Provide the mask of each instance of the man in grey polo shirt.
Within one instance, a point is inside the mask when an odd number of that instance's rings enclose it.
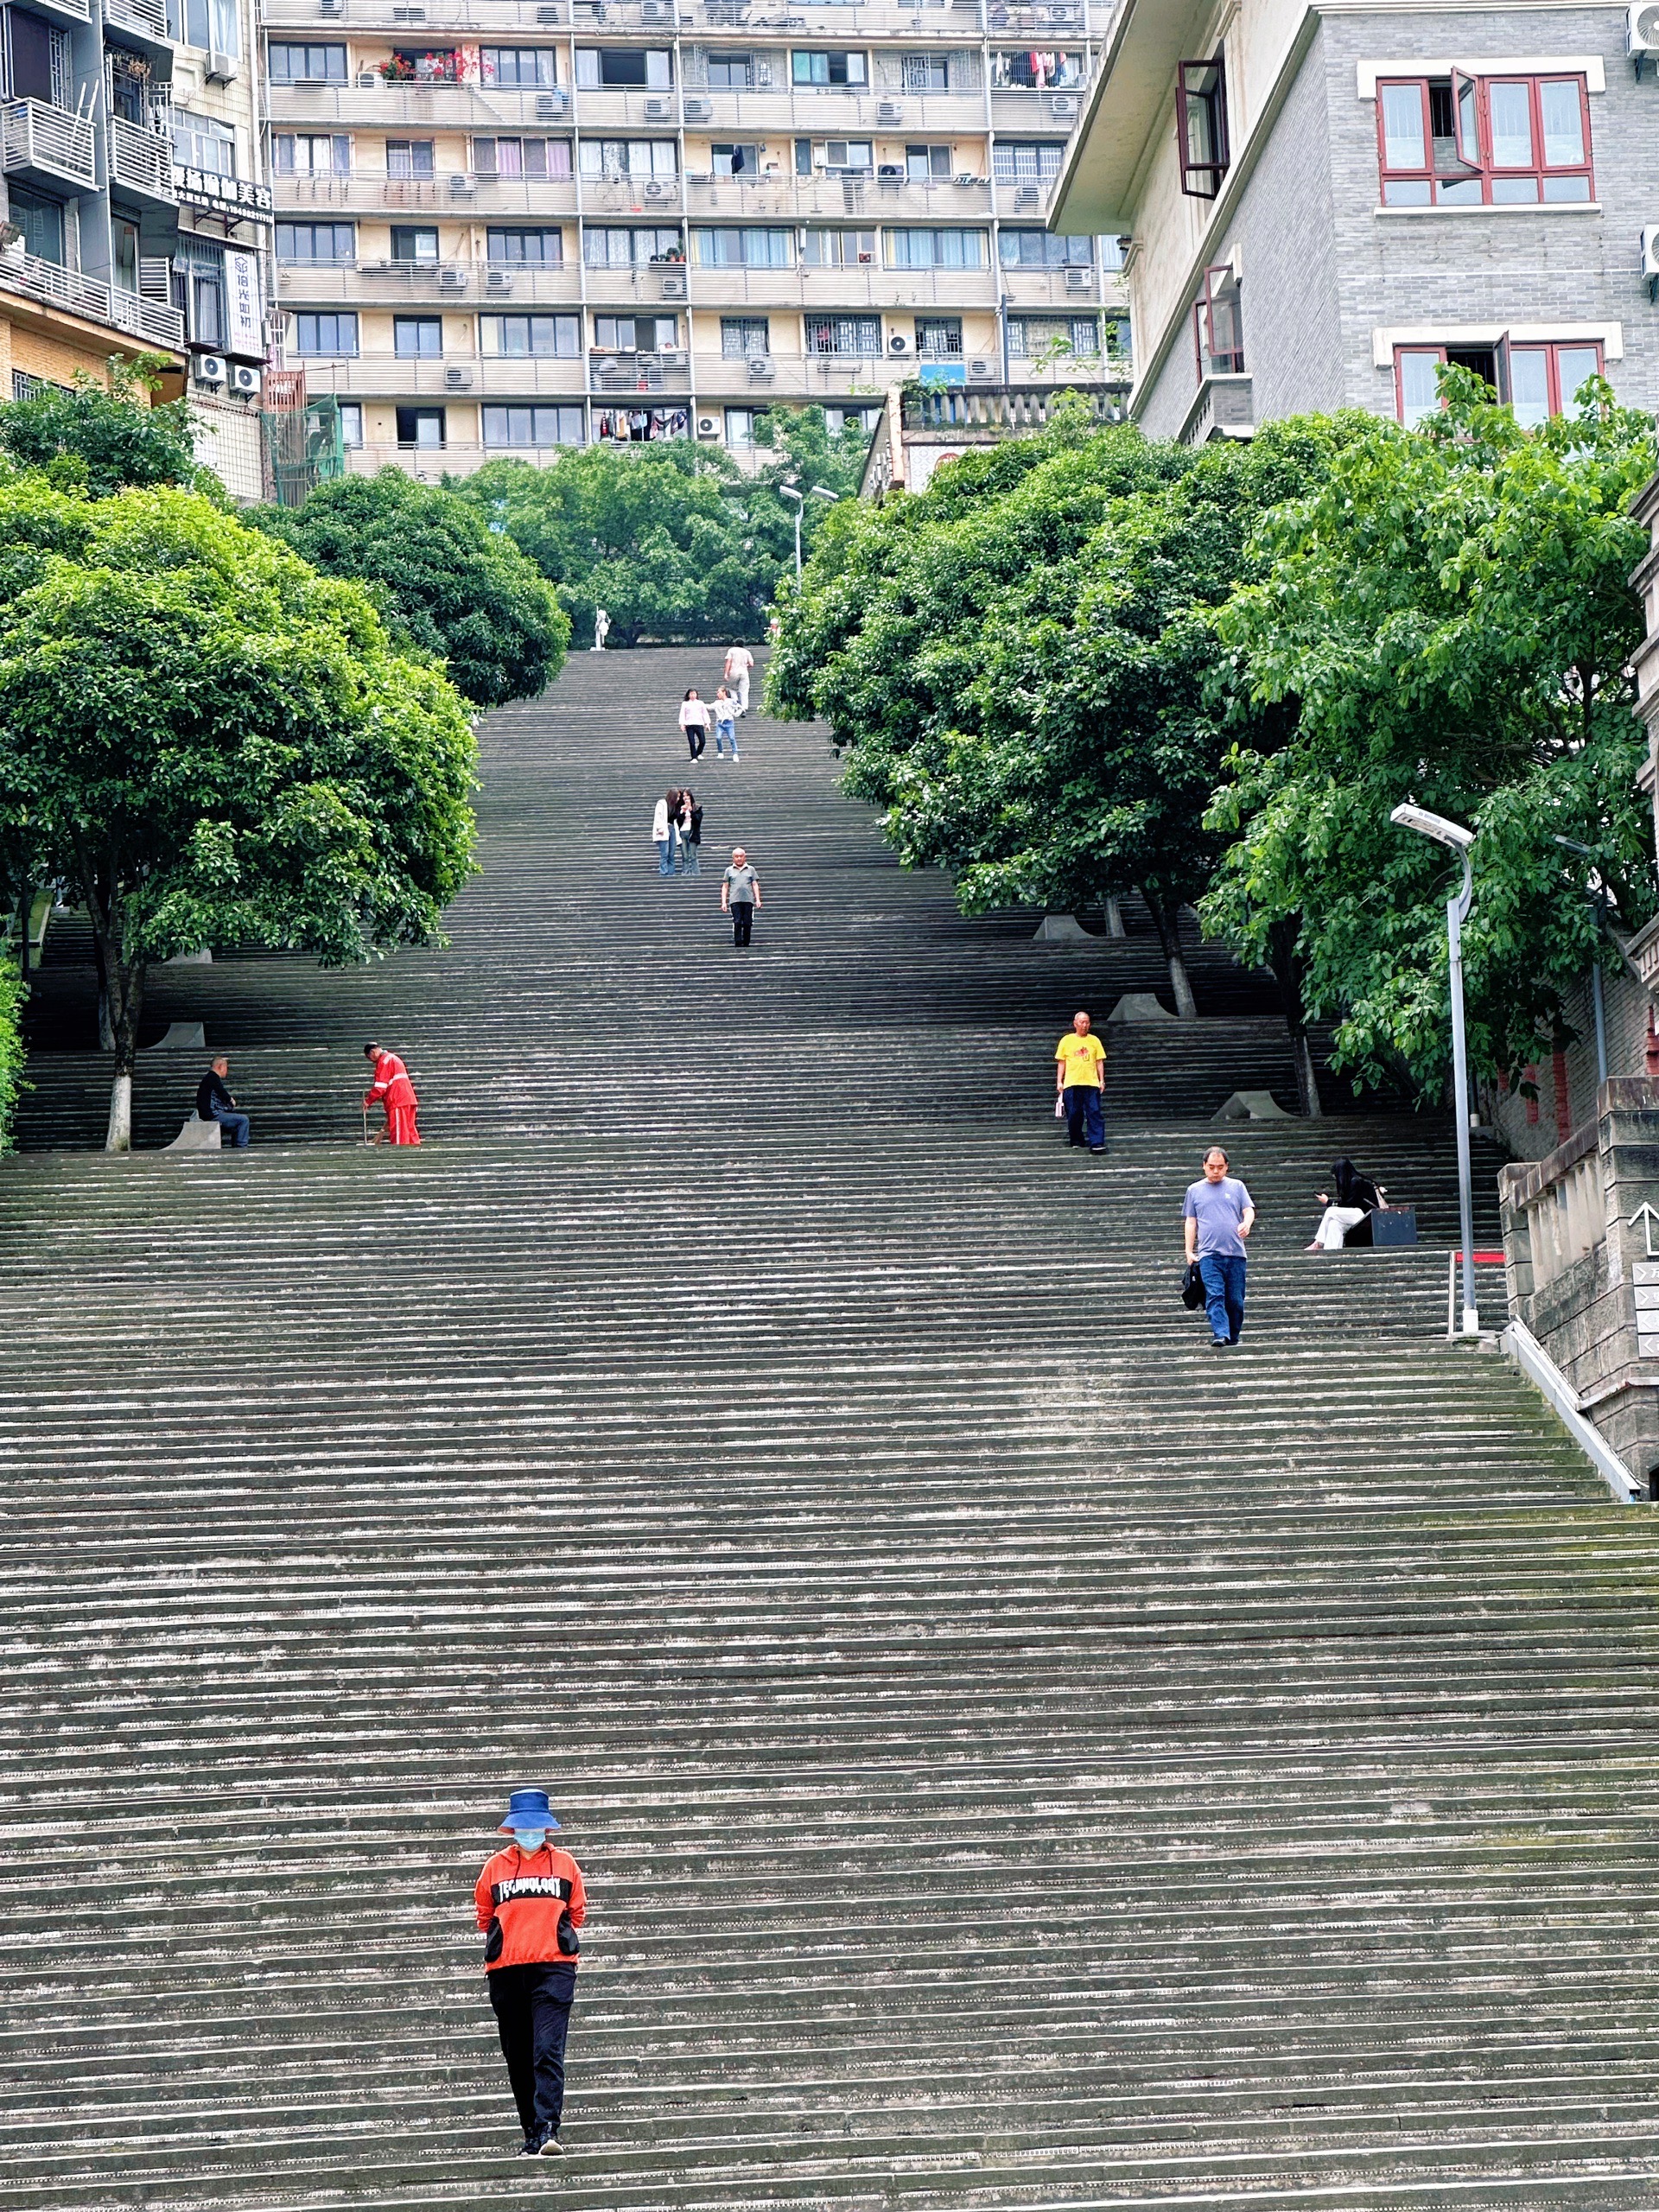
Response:
[[[1217,1145],[1204,1156],[1203,1179],[1188,1186],[1184,1205],[1185,1254],[1189,1263],[1197,1259],[1205,1293],[1206,1311],[1216,1349],[1237,1344],[1243,1323],[1246,1281],[1245,1243],[1255,1221],[1255,1208],[1244,1183],[1229,1176],[1227,1154]]]

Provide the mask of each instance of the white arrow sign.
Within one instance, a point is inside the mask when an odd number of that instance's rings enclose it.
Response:
[[[1629,1218],[1629,1225],[1634,1227],[1640,1224],[1643,1228],[1646,1258],[1651,1259],[1655,1257],[1653,1234],[1656,1224],[1659,1224],[1659,1214],[1649,1203],[1644,1202]]]

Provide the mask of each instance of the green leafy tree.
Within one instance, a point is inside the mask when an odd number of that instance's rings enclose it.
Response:
[[[1208,888],[1220,843],[1203,818],[1220,772],[1232,715],[1212,613],[1237,584],[1252,519],[1321,471],[1334,432],[1322,425],[1275,426],[1249,447],[1224,442],[1200,451],[1150,442],[1128,427],[1096,433],[1085,405],[1063,408],[1049,433],[941,469],[925,495],[831,521],[779,641],[768,694],[779,707],[823,716],[850,757],[846,787],[884,809],[887,834],[908,863],[948,868],[965,911],[1021,901],[1075,910],[1132,890],[1141,895],[1158,929],[1179,1013],[1196,1011],[1180,946],[1179,912]]]
[[[493,528],[507,533],[556,587],[580,639],[590,639],[597,608],[608,612],[613,645],[741,639],[763,635],[772,596],[793,568],[794,520],[777,486],[793,479],[803,491],[820,482],[842,496],[855,489],[867,441],[857,428],[830,435],[822,408],[775,411],[760,433],[772,442],[757,475],[746,475],[722,449],[683,440],[574,449],[544,469],[510,459],[492,462],[454,488],[482,510]],[[830,511],[824,502],[809,499],[804,530],[808,543]]]
[[[91,918],[116,1052],[108,1147],[128,1149],[134,1055],[149,964],[205,944],[243,941],[316,953],[325,964],[346,964],[397,944],[441,941],[441,915],[470,869],[474,741],[464,703],[437,669],[397,655],[362,589],[317,575],[288,550],[197,495],[173,489],[134,490],[101,502],[57,494],[33,479],[0,494],[0,830],[35,881],[60,879],[76,887]]]
[[[216,479],[197,463],[186,401],[151,404],[164,356],[145,356],[131,365],[112,356],[105,385],[82,373],[68,391],[48,387],[32,397],[0,404],[0,451],[22,470],[42,472],[62,490],[81,489],[97,499],[130,486],[189,486],[224,499]]]
[[[1202,918],[1249,960],[1291,946],[1311,1010],[1337,1020],[1337,1055],[1357,1079],[1441,1095],[1447,1068],[1446,855],[1389,823],[1392,806],[1408,798],[1477,826],[1475,907],[1464,939],[1472,1065],[1483,1073],[1508,1072],[1536,1057],[1540,1029],[1564,1042],[1563,994],[1604,952],[1584,895],[1584,862],[1562,852],[1557,835],[1586,844],[1626,927],[1645,921],[1655,902],[1651,812],[1634,785],[1643,755],[1629,664],[1643,623],[1627,580],[1646,543],[1628,507],[1656,463],[1652,418],[1618,408],[1605,385],[1587,388],[1578,410],[1529,432],[1472,376],[1454,370],[1442,378],[1446,410],[1414,432],[1375,419],[1338,452],[1322,484],[1263,520],[1255,543],[1264,573],[1243,587],[1217,620],[1251,702],[1283,716],[1278,744],[1240,743],[1209,819],[1229,848]]]
[[[289,546],[321,573],[365,584],[397,645],[444,660],[450,679],[465,697],[483,709],[539,694],[562,667],[569,642],[569,620],[547,582],[508,534],[492,530],[476,506],[448,489],[421,485],[404,472],[388,467],[372,478],[351,477],[320,485],[297,510],[270,507],[251,511],[247,519]]]

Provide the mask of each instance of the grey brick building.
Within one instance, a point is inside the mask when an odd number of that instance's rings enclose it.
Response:
[[[1293,0],[1124,0],[1049,219],[1059,229],[1123,233],[1137,345],[1132,411],[1151,434],[1199,438],[1293,413],[1351,404],[1409,420],[1433,402],[1434,365],[1449,358],[1480,370],[1526,417],[1557,410],[1589,372],[1600,368],[1627,404],[1659,405],[1658,313],[1643,272],[1643,231],[1659,221],[1659,54],[1639,70],[1627,50],[1625,7],[1294,3]]]

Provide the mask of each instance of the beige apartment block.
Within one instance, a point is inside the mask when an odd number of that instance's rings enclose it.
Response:
[[[398,463],[435,478],[502,454],[545,460],[571,443],[690,435],[752,455],[757,420],[771,404],[813,403],[873,424],[891,385],[908,380],[987,388],[1101,372],[1128,348],[1115,241],[1050,236],[1045,219],[1111,10],[1093,0],[804,1],[798,13],[714,0],[266,0],[265,29],[283,365],[304,372],[308,396],[338,396],[350,467]]]

